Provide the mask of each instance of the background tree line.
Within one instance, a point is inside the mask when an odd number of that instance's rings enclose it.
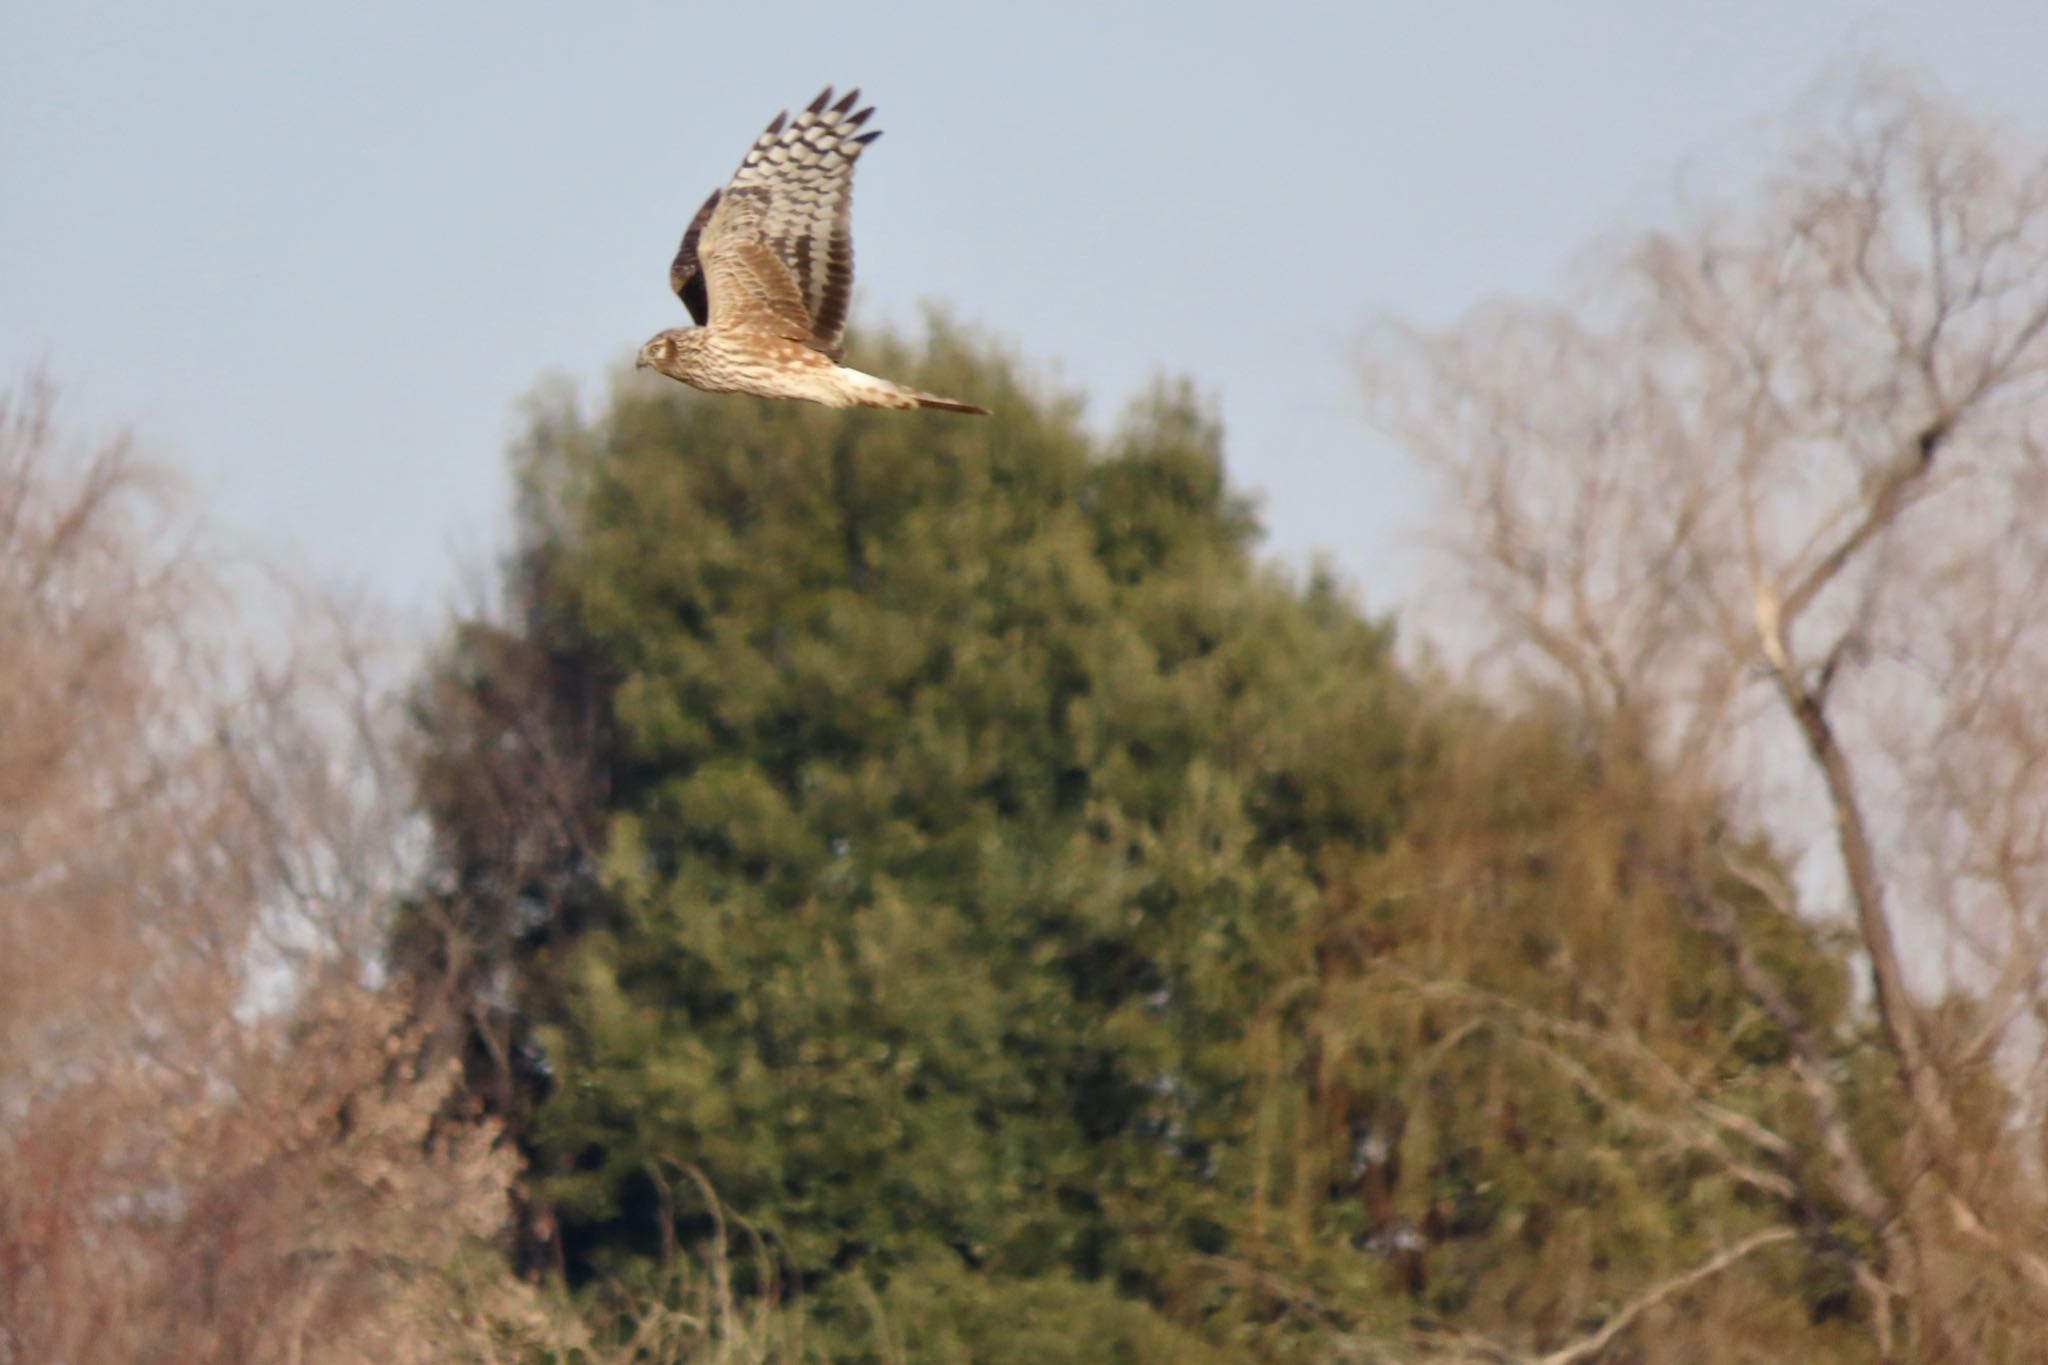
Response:
[[[917,345],[867,337],[870,364],[998,409],[986,424],[736,403],[622,378],[599,412],[541,394],[515,457],[519,527],[497,607],[456,621],[421,675],[395,689],[352,614],[194,551],[175,494],[121,446],[80,454],[29,387],[0,420],[0,614],[13,641],[0,666],[0,1360],[2035,1360],[2048,1310],[2048,1203],[2042,1198],[2044,742],[2042,393],[2048,370],[2048,158],[1893,79],[1870,78],[1808,111],[1761,183],[1609,252],[1578,293],[1373,338],[1362,371],[1377,419],[1445,481],[1446,619],[1483,648],[1426,658],[1332,582],[1262,564],[1252,508],[1225,484],[1223,433],[1188,389],[1164,384],[1106,436],[1010,356],[940,323]],[[269,606],[244,629],[217,624],[252,594]]]

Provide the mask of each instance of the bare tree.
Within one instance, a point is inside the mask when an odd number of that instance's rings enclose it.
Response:
[[[267,614],[261,650],[220,624],[242,618],[250,600],[211,562],[168,481],[118,442],[82,451],[60,436],[46,385],[0,399],[0,832],[0,1361],[482,1359],[533,1310],[487,1245],[504,1225],[517,1165],[494,1127],[454,1108],[454,1066],[423,1062],[426,1023],[362,972],[380,903],[404,873],[403,822],[376,775],[378,729],[356,633],[288,611]]]
[[[2038,1145],[2048,1080],[2048,328],[2048,154],[1970,119],[1894,75],[1864,74],[1818,104],[1756,194],[1693,210],[1687,228],[1637,240],[1581,295],[1558,305],[1492,304],[1445,332],[1393,336],[1368,360],[1367,382],[1385,426],[1448,481],[1466,598],[1500,647],[1490,658],[1518,685],[1564,688],[1610,739],[1659,762],[1699,804],[1748,812],[1753,828],[1719,833],[1677,814],[1663,866],[1763,1010],[1786,1032],[1811,1106],[1813,1161],[1757,1151],[1803,1183],[1795,1203],[1845,1210],[1864,1230],[1859,1276],[1873,1340],[1884,1358],[2013,1358],[2039,1348],[2031,1325],[2048,1319],[2048,1222]],[[1730,888],[1841,917],[1854,930],[1901,1132],[1859,1120],[1842,1039],[1821,1036],[1746,932]],[[1789,865],[1757,857],[1758,835]]]

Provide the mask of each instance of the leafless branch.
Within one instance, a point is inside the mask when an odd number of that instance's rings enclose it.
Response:
[[[1645,1313],[1674,1296],[1721,1272],[1765,1247],[1791,1240],[1797,1235],[1791,1228],[1773,1228],[1756,1233],[1730,1246],[1701,1264],[1659,1283],[1631,1301],[1614,1315],[1598,1332],[1573,1344],[1540,1357],[1540,1365],[1566,1365],[1594,1358]]]

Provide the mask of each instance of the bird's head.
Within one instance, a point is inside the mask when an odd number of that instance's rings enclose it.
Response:
[[[636,370],[652,367],[659,369],[665,364],[673,361],[677,351],[677,335],[675,329],[657,334],[642,346],[636,359]]]

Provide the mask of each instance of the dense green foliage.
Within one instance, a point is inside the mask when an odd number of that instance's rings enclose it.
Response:
[[[718,1235],[692,1170],[764,1241],[773,1273],[736,1254],[743,1290],[799,1294],[814,1350],[916,1359],[1183,1360],[1327,1355],[1335,1341],[1425,1344],[1450,1326],[1533,1347],[1572,1339],[1642,1288],[1787,1215],[1702,1107],[1798,1127],[1783,1040],[1747,1005],[1664,875],[1699,826],[1639,763],[1562,715],[1499,716],[1397,666],[1389,634],[1324,581],[1300,587],[1256,561],[1254,517],[1224,484],[1220,433],[1187,391],[1161,390],[1103,441],[1081,425],[1078,404],[1030,392],[1006,361],[941,330],[922,354],[875,358],[881,371],[994,406],[989,422],[747,403],[630,381],[595,420],[544,404],[527,447],[513,626],[466,625],[423,699],[422,789],[435,816],[448,894],[401,927],[399,961],[470,996],[472,1083],[513,1121],[535,1164],[530,1256],[581,1281],[633,1277]],[[1643,1319],[1643,1350],[1717,1326],[1709,1361],[1759,1349],[1856,1359],[1824,1208],[1801,1210],[1808,1229]],[[1841,963],[1806,930],[1756,907],[1760,938],[1824,1019],[1848,1010]]]

